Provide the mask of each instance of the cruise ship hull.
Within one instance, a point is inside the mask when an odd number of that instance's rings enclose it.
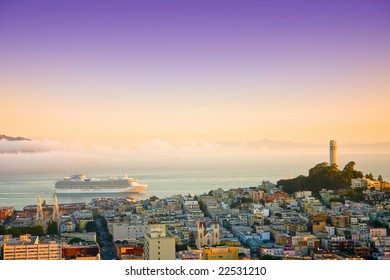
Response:
[[[128,178],[127,175],[123,178],[120,179],[114,178],[103,180],[92,178],[86,178],[84,174],[78,174],[80,175],[75,175],[56,182],[55,187],[55,193],[60,194],[99,194],[122,193],[137,193],[147,188],[147,185],[141,184],[136,180],[132,178]]]
[[[60,194],[89,194],[93,193],[93,194],[97,193],[101,194],[118,193],[136,193],[140,192],[145,189],[146,189],[146,185],[142,185],[142,186],[123,188],[124,189],[112,188],[107,188],[101,187],[103,188],[95,187],[91,188],[87,187],[83,187],[63,188],[55,188],[55,193]]]

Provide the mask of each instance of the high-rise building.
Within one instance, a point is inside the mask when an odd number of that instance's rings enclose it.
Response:
[[[145,260],[176,260],[175,253],[175,236],[170,233],[170,232],[166,230],[166,225],[160,224],[153,224],[149,226],[149,230],[145,232],[144,247],[144,256]]]
[[[330,165],[334,165],[332,164],[338,165],[337,148],[337,142],[335,140],[331,140],[330,143],[329,152],[330,150]]]
[[[40,243],[38,236],[32,236],[29,234],[24,235],[20,235],[20,237],[14,238],[10,235],[5,235],[0,238],[0,258],[6,260],[61,260],[61,244],[51,242],[49,243]]]

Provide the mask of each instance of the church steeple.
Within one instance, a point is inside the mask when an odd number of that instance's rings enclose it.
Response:
[[[36,221],[42,221],[44,218],[42,208],[42,204],[41,197],[42,196],[38,195],[38,201],[37,208],[36,217]]]
[[[52,218],[55,222],[56,221],[60,219],[60,217],[58,202],[57,196],[55,193],[54,197],[53,214]]]

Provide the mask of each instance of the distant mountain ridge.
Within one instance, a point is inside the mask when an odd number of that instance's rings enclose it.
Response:
[[[308,143],[288,141],[278,140],[263,139],[258,141],[220,141],[215,143],[223,146],[232,147],[236,146],[253,149],[267,148],[272,150],[289,149],[299,150],[308,149],[310,150],[327,149],[329,142],[321,144],[315,143]],[[357,143],[339,143],[339,151],[346,150],[390,150],[390,142],[378,142],[376,143],[363,143],[365,144]]]
[[[265,138],[264,139],[255,141],[225,141],[207,142],[210,144],[215,144],[222,147],[233,148],[253,149],[286,150],[327,150],[328,142],[320,144],[316,143],[311,143],[297,142],[285,140],[272,140]],[[377,142],[375,143],[339,143],[339,151],[348,151],[346,152],[355,151],[390,151],[390,142]],[[21,141],[30,141],[35,142],[31,139],[19,136],[15,137],[0,134],[0,141],[3,140],[16,142]]]
[[[8,141],[31,141],[31,139],[26,138],[18,136],[19,137],[13,137],[5,135],[0,134],[0,140],[3,140],[4,139]]]

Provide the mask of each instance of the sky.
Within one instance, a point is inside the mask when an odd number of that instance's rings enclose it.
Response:
[[[267,139],[308,143],[328,143],[331,138],[343,143],[373,143],[390,142],[390,2],[377,0],[313,1],[307,0],[173,1],[145,0],[141,1],[109,0],[100,1],[0,0],[0,134],[25,137],[40,141],[86,145],[101,145],[109,147],[144,147],[145,143],[169,143],[170,147],[183,143],[205,143],[207,152],[207,143],[236,141],[245,142]]]

